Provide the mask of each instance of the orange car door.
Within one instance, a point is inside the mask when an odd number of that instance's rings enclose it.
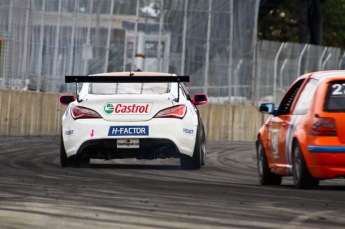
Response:
[[[272,119],[272,152],[273,162],[278,165],[281,165],[286,164],[285,152],[286,150],[286,137],[288,133],[288,130],[290,126],[290,120],[291,116],[292,115],[289,114],[285,115],[280,115]]]

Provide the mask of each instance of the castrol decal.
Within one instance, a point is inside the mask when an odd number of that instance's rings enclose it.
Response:
[[[152,106],[152,103],[108,103],[104,105],[103,110],[105,114],[112,115],[118,115],[131,114],[142,115],[146,115],[150,114]]]

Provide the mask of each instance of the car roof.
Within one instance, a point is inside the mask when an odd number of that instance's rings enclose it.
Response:
[[[311,77],[312,78],[319,80],[331,79],[344,78],[345,78],[345,70],[327,70],[329,71],[324,71],[310,72],[303,75],[298,78],[299,79],[308,77],[311,73],[312,74]]]
[[[176,75],[171,73],[153,72],[130,72],[126,71],[128,72],[115,72],[99,73],[91,75],[93,76],[171,76]]]

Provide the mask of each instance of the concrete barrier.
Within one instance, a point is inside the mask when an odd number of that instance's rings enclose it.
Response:
[[[52,93],[29,91],[24,91],[6,90],[0,89],[0,115],[1,119],[0,124],[0,136],[15,136],[21,137],[42,136],[53,137],[60,134],[61,124],[61,117],[67,107],[61,106],[58,100],[59,96],[58,94]]]
[[[258,112],[258,108],[255,106],[241,106],[221,104],[206,104],[198,107],[202,116],[208,140],[213,141],[225,141],[229,140],[240,141],[252,141],[256,139],[256,135],[258,130],[262,124],[262,114]]]
[[[17,91],[0,89],[0,136],[31,137],[43,136],[50,137],[55,137],[59,136],[61,127],[61,118],[67,107],[60,105],[58,100],[59,94],[43,92],[27,91]],[[262,116],[258,111],[257,106],[242,106],[215,104],[207,104],[198,107],[203,119],[208,140],[213,141],[224,141],[228,140],[241,141],[251,141],[255,140],[255,136],[263,121]]]

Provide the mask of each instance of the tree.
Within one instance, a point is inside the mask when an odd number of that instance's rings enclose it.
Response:
[[[276,8],[272,9],[264,16],[259,19],[258,28],[258,35],[259,39],[271,40],[285,42],[300,42],[299,29],[301,0],[283,0]],[[321,0],[322,20],[322,45],[325,46],[345,48],[345,0]],[[310,43],[310,39],[306,39],[306,42]],[[314,20],[310,16],[309,19]]]
[[[333,47],[340,47],[345,49],[345,13],[344,15],[345,9],[345,0],[327,0],[322,4],[323,20],[323,45]]]

